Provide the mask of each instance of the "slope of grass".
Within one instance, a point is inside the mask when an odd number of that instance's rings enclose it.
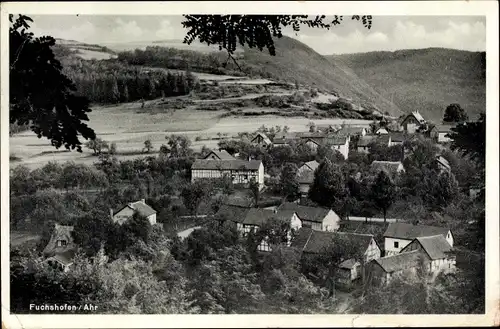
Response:
[[[394,103],[405,112],[418,110],[426,117],[437,122],[441,121],[445,107],[451,103],[459,103],[467,112],[472,119],[476,119],[478,113],[485,110],[486,95],[485,80],[485,73],[486,65],[484,52],[472,52],[440,48],[430,48],[426,49],[401,50],[393,52],[374,52],[326,56],[335,65],[342,62],[351,69],[387,99],[393,98]]]
[[[329,60],[301,42],[289,37],[284,37],[275,40],[276,56],[272,56],[266,51],[260,51],[253,49],[246,49],[242,60],[245,65],[259,67],[271,77],[275,79],[308,86],[335,93],[343,97],[352,99],[354,104],[369,108],[373,106],[381,112],[388,112],[393,115],[398,115],[402,113],[399,108],[382,96],[357,74],[341,61]]]

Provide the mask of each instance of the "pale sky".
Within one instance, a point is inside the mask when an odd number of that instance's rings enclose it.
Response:
[[[289,28],[285,34],[298,39],[323,55],[388,50],[440,47],[474,51],[486,51],[486,38],[485,17],[477,16],[374,16],[371,30],[364,28],[361,22],[351,20],[350,16],[345,16],[342,25],[334,27],[330,30],[304,28],[296,35]],[[32,17],[34,21],[32,29],[36,36],[49,35],[57,38],[70,39],[88,43],[113,43],[164,40],[183,40],[187,30],[182,27],[181,22],[184,18],[180,15],[172,16],[112,16],[96,15],[90,16],[62,15],[58,16],[50,15]]]

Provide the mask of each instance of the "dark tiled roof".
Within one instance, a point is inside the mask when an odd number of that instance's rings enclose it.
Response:
[[[390,237],[410,240],[415,238],[422,237],[440,235],[446,236],[450,230],[447,228],[431,226],[421,225],[414,225],[406,223],[390,223],[385,233],[384,232],[384,237]]]
[[[251,225],[261,226],[274,216],[275,214],[273,210],[258,208],[253,208],[249,209],[242,223],[244,224]]]
[[[235,160],[235,158],[229,154],[226,150],[216,151],[218,150],[214,150],[207,154],[207,156],[203,159],[206,159],[211,155],[213,154],[218,158],[222,160]]]
[[[452,248],[443,235],[435,235],[437,236],[425,237],[420,237],[416,239],[432,260],[439,259],[443,259],[447,257],[448,252],[452,251]]]
[[[352,269],[356,263],[359,263],[354,259],[350,259],[343,261],[339,266],[340,268],[347,269]]]
[[[382,268],[385,272],[390,273],[402,270],[409,268],[418,266],[419,262],[420,255],[421,255],[419,251],[415,250],[415,251],[401,253],[391,256],[379,258],[374,260],[374,262],[378,263]]]
[[[250,208],[236,206],[223,204],[220,208],[218,212],[216,213],[215,217],[219,219],[224,219],[229,220],[235,222],[242,223],[250,209]]]
[[[358,134],[362,134],[363,130],[367,130],[366,129],[365,127],[346,126],[345,126],[336,132],[338,133],[336,134],[350,136]]]
[[[319,162],[318,162],[315,160],[311,161],[310,161],[303,164],[303,166],[305,166],[309,168],[313,171],[317,169],[319,166]]]
[[[60,263],[66,266],[71,264],[74,257],[76,253],[76,249],[72,248],[74,249],[69,249],[63,252],[58,253],[51,257],[52,258],[56,260]]]
[[[391,132],[389,133],[392,142],[403,142],[405,141],[407,136],[402,132]]]
[[[297,139],[298,138],[304,138],[302,139],[309,138],[315,138],[320,139],[325,138],[328,136],[323,132],[300,132],[296,134]]]
[[[202,169],[210,170],[258,170],[262,162],[263,161],[257,160],[253,160],[249,161],[233,159],[234,160],[217,160],[197,159],[193,164],[191,170],[204,170]]]
[[[330,209],[325,208],[317,207],[302,206],[294,203],[285,202],[277,209],[282,210],[293,210],[301,220],[304,220],[316,222],[322,222],[325,216],[329,213]]]
[[[359,140],[358,141],[357,146],[360,147],[365,147],[369,145],[369,144],[375,142],[377,137],[372,135],[369,136],[367,135],[364,136],[361,136]]]
[[[140,215],[146,217],[157,213],[154,209],[141,200],[130,204],[128,206],[130,207]]]
[[[391,136],[388,134],[381,134],[383,135],[378,135],[376,138],[377,143],[386,144],[388,144],[391,139]]]
[[[348,137],[342,136],[334,136],[332,137],[328,137],[325,141],[326,144],[335,145],[342,145],[346,144],[347,138]]]
[[[439,132],[443,132],[441,133],[448,132],[452,132],[451,129],[451,128],[455,127],[455,125],[449,124],[442,124],[440,125],[436,125],[435,128]]]
[[[362,254],[365,252],[373,238],[373,235],[342,232],[338,232],[318,231],[303,227],[299,230],[298,234],[292,243],[293,246],[307,253],[320,253],[326,251],[336,237],[342,237],[353,243],[353,245],[358,253]]]

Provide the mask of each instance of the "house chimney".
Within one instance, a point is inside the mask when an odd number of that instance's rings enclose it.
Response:
[[[111,220],[113,217],[113,209],[112,208],[109,209],[110,211]]]

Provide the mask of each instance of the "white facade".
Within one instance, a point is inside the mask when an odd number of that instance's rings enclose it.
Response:
[[[330,210],[329,211],[325,217],[323,218],[322,222],[315,222],[302,219],[302,225],[318,231],[328,231],[333,232],[338,230],[339,226],[340,218],[334,211]]]
[[[384,242],[385,256],[389,256],[394,255],[400,253],[400,251],[410,243],[411,243],[413,239],[401,239],[389,237],[385,237]]]
[[[339,152],[343,155],[344,159],[348,159],[349,149],[349,140],[347,137],[346,140],[345,144],[337,145],[332,145],[330,149],[335,150]]]
[[[214,178],[231,177],[233,184],[246,184],[253,180],[257,181],[261,187],[264,185],[264,167],[262,163],[259,166],[258,170],[248,170],[240,169],[242,170],[219,169],[192,169],[192,183],[197,179],[210,178]]]
[[[447,132],[439,132],[438,135],[438,143],[443,143],[450,142],[451,139],[445,136],[449,133]]]

